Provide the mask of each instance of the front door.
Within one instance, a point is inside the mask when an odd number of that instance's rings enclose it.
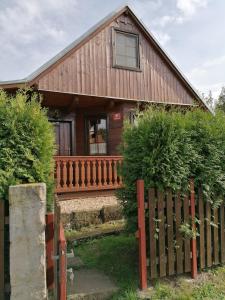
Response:
[[[58,122],[53,122],[54,124],[56,139],[56,144],[57,150],[56,155],[63,156],[68,156],[72,155],[72,122],[68,121],[56,121]]]

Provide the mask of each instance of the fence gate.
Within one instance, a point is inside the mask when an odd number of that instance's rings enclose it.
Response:
[[[66,287],[67,266],[67,262],[66,255],[67,255],[66,248],[66,241],[65,239],[63,227],[60,218],[61,213],[61,209],[57,198],[55,198],[54,209],[54,299],[57,300],[66,300],[66,294],[67,296]]]

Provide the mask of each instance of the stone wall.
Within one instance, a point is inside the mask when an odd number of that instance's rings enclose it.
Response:
[[[11,292],[11,300],[42,300],[47,299],[46,284],[46,271],[45,236],[46,191],[45,184],[29,184],[14,186],[10,186],[9,191],[10,217],[10,270]]]

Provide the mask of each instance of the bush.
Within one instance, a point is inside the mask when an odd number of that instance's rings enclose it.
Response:
[[[124,182],[124,188],[119,192],[119,196],[122,200],[124,205],[124,212],[128,219],[128,225],[132,231],[136,230],[137,215],[136,194],[136,179],[144,179],[145,183],[145,190],[151,187],[162,189],[170,187],[174,190],[180,189],[184,191],[188,189],[189,181],[190,177],[194,177],[196,185],[202,184],[205,198],[216,205],[220,203],[224,197],[225,193],[225,114],[219,113],[215,116],[200,110],[188,111],[184,113],[176,111],[166,111],[162,109],[150,108],[143,113],[139,113],[134,126],[126,123],[123,135],[123,143],[121,150],[124,160],[123,166],[121,170]]]
[[[45,182],[47,186],[47,205],[48,211],[51,207],[52,196],[54,184],[53,171],[54,166],[53,162],[54,148],[54,133],[52,125],[48,121],[46,110],[42,108],[37,93],[30,93],[27,91],[18,91],[15,96],[10,96],[0,89],[0,176],[0,199],[7,200],[8,194],[8,188],[10,185],[39,182]]]

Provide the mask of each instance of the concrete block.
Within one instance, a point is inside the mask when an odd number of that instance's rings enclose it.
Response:
[[[45,184],[42,183],[38,184],[27,184],[15,186],[10,186],[9,191],[10,217],[10,269],[11,291],[11,300],[34,300],[47,299],[46,276],[46,264],[45,241],[45,224],[46,202],[46,188]]]

